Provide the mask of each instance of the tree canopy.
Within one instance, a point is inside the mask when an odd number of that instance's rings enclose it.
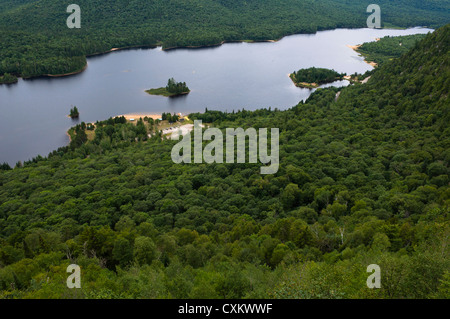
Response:
[[[173,164],[170,155],[174,143],[156,134],[149,139],[143,120],[133,125],[121,117],[96,123],[93,139],[85,139],[83,122],[71,131],[80,139],[44,158],[39,157],[15,167],[0,166],[0,298],[301,298],[449,298],[449,213],[450,195],[449,178],[450,142],[448,88],[450,26],[446,25],[429,35],[406,54],[377,68],[368,82],[343,88],[318,89],[308,100],[286,111],[266,109],[230,113],[214,111],[189,115],[190,119],[201,119],[220,129],[231,127],[278,127],[280,131],[280,169],[276,175],[261,176],[258,164]],[[74,262],[82,267],[83,288],[71,293],[65,285],[66,267]],[[383,289],[370,290],[366,288],[367,264],[377,264],[389,275],[383,277]]]

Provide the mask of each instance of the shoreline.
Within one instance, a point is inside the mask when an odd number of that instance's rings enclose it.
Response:
[[[146,117],[154,119],[154,120],[159,119],[162,117],[162,114],[146,113],[127,113],[129,114],[124,114],[115,116],[112,118],[119,117],[124,117],[129,121],[130,119],[139,120],[140,118],[144,119]]]
[[[285,37],[290,36],[296,34],[288,34],[278,39],[258,40],[238,40],[222,41],[219,43],[206,45],[192,46],[178,46],[163,48],[162,46],[161,49],[163,51],[169,51],[179,49],[197,49],[214,47],[218,47],[224,44],[231,43],[275,43],[281,40]],[[309,33],[297,33],[300,34],[311,34]]]
[[[96,56],[104,55],[112,52],[125,50],[140,49],[154,49],[158,47],[157,45],[138,45],[134,46],[130,46],[115,48],[110,49],[110,50],[88,54],[87,53],[86,58]]]
[[[357,50],[363,45],[361,44],[357,45],[353,45],[355,46],[349,45],[345,45],[348,47],[353,50],[361,56],[364,57],[364,62],[365,62],[375,68],[378,67],[378,64],[372,61],[372,62],[366,60],[366,57]],[[379,41],[379,38],[377,38],[376,41]]]
[[[257,40],[232,40],[228,41],[224,40],[219,43],[213,44],[194,46],[177,46],[165,48],[158,44],[152,45],[141,45],[113,48],[109,50],[85,55],[86,58],[96,56],[102,55],[121,50],[136,49],[142,48],[143,49],[154,49],[160,47],[162,51],[167,51],[179,49],[197,49],[214,47],[218,47],[224,44],[229,43],[274,43],[278,42],[284,38],[289,36],[296,35],[306,35],[317,34],[318,32],[322,32],[335,30],[342,29],[365,29],[363,28],[329,28],[331,29],[318,30],[313,33],[303,32],[305,33],[288,33],[277,39]],[[26,79],[30,79],[42,77],[61,77],[75,75],[83,72],[87,67],[88,63],[81,70],[69,73],[52,75],[48,74],[38,75],[39,76],[26,77],[26,78],[18,76],[18,78]],[[382,30],[396,30],[398,29],[391,28],[382,28]],[[401,28],[402,30],[406,30],[411,28]],[[349,47],[353,47],[348,45],[347,45]],[[420,26],[418,27],[425,28]]]
[[[85,71],[88,67],[88,63],[86,60],[86,64],[79,70],[78,70],[71,72],[59,74],[45,74],[34,76],[27,77],[17,76],[17,79],[29,80],[33,79],[44,78],[56,78],[70,76],[79,74]],[[123,50],[140,49],[138,48],[147,49],[153,49],[158,47],[156,46],[142,46],[138,45],[140,46],[131,46],[119,48],[113,48],[109,50],[103,52],[99,52],[91,54],[85,55],[86,59],[90,57],[102,55],[117,51]],[[3,84],[14,84],[18,82],[17,80],[16,82],[10,83],[0,83],[0,85]]]
[[[57,78],[58,77],[62,77],[74,75],[81,73],[87,69],[88,65],[87,61],[85,65],[81,70],[80,68],[80,70],[68,73],[60,74],[54,74],[56,75],[50,74],[45,74],[41,76],[45,77],[53,77]]]
[[[129,114],[125,114],[113,116],[110,118],[125,117],[127,121],[131,121],[129,120],[133,119],[136,121],[140,119],[140,118],[144,119],[146,117],[154,119],[154,120],[159,119],[163,116],[161,114],[147,113],[127,113]],[[71,127],[64,133],[68,136],[69,140],[69,144],[65,146],[71,145],[70,144],[72,140],[71,137],[71,135],[69,133],[69,131],[74,127]],[[90,123],[85,123],[88,124],[95,124],[92,122],[88,122]],[[69,116],[68,116],[69,118],[71,117]]]
[[[65,146],[69,146],[71,142],[72,142],[71,137],[69,133],[69,131],[70,129],[66,131],[66,135],[68,136],[69,140],[69,144]]]
[[[87,61],[86,64],[79,70],[67,73],[59,74],[44,74],[36,76],[25,77],[17,76],[17,81],[10,83],[0,83],[0,85],[10,85],[17,84],[19,79],[26,80],[30,80],[42,78],[53,78],[66,77],[75,75],[79,74],[83,72],[87,69],[88,65]]]

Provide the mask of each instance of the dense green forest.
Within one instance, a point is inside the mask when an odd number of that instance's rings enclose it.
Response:
[[[341,74],[333,70],[312,67],[307,69],[302,69],[298,71],[294,71],[290,76],[290,77],[296,86],[305,87],[317,87],[321,84],[333,82],[337,80],[342,80],[346,74]]]
[[[388,36],[380,39],[379,41],[374,42],[370,42],[362,44],[357,50],[360,54],[364,55],[366,61],[370,62],[374,62],[380,65],[390,61],[401,56],[401,55],[405,54],[416,45],[417,42],[423,39],[426,35],[422,34],[413,35],[393,37]]]
[[[190,115],[190,119],[200,119],[222,129],[229,127],[280,128],[280,169],[276,175],[261,175],[257,164],[173,164],[170,153],[174,142],[156,135],[148,139],[145,125],[127,123],[124,117],[96,123],[95,137],[89,141],[81,124],[72,130],[72,143],[43,158],[39,157],[11,169],[5,164],[0,169],[0,297],[8,298],[450,298],[449,219],[450,190],[449,181],[450,141],[448,90],[450,86],[450,29],[448,25],[430,34],[405,55],[376,69],[367,84],[356,84],[342,89],[337,99],[338,88],[317,89],[309,99],[286,111],[266,109],[228,113],[213,111]],[[66,286],[66,267],[74,262],[82,267],[82,289],[69,290]],[[368,264],[379,264],[382,271],[382,289],[367,289]]]
[[[178,82],[173,79],[175,78],[172,78],[168,80],[168,83],[166,87],[167,92],[178,95],[179,94],[188,93],[191,91],[190,90],[187,85],[186,82]]]
[[[65,10],[72,1],[40,0],[0,0],[0,76],[6,73],[24,77],[52,74],[63,74],[82,71],[86,64],[86,55],[104,52],[117,48],[140,46],[147,47],[161,45],[165,48],[184,46],[199,46],[216,44],[227,41],[278,39],[288,34],[301,33],[313,33],[320,30],[342,27],[366,27],[367,6],[373,2],[369,0],[354,1],[350,0],[199,0],[153,0],[149,1],[131,0],[80,0],[76,2],[81,8],[81,29],[69,29],[65,23],[69,15]],[[382,7],[382,22],[385,27],[397,26],[406,27],[421,25],[437,27],[448,23],[448,13],[450,9],[450,1],[446,0],[380,0],[376,2]]]

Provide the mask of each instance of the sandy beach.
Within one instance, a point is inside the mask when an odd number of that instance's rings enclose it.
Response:
[[[160,119],[162,115],[160,114],[142,113],[132,113],[128,114],[119,115],[116,117],[121,117],[123,116],[128,120],[132,119],[137,120],[140,118],[144,119],[145,117],[152,118],[155,120],[158,119]]]
[[[362,46],[361,45],[357,45],[351,46],[353,45],[348,45],[346,46],[356,51],[358,49],[360,49],[358,48]]]
[[[353,45],[348,45],[346,46],[352,49],[358,53],[360,52],[356,51],[361,47],[361,43],[360,45],[356,45],[352,46]],[[374,62],[370,62],[364,59],[365,62],[373,67],[377,67],[378,65],[378,64]]]

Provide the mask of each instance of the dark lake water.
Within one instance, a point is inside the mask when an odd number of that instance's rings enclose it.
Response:
[[[88,59],[88,68],[82,74],[61,78],[44,78],[29,80],[20,79],[18,84],[0,86],[0,163],[7,162],[14,166],[17,161],[28,160],[38,155],[46,156],[49,152],[68,144],[67,130],[78,122],[66,117],[73,104],[80,110],[80,121],[93,122],[121,114],[138,113],[160,114],[164,112],[190,113],[210,109],[229,111],[241,109],[252,110],[269,107],[287,109],[308,97],[312,91],[295,87],[287,75],[296,70],[313,66],[333,69],[350,74],[355,72],[362,73],[373,68],[347,46],[372,41],[379,37],[427,33],[433,30],[420,28],[413,28],[408,30],[342,29],[319,32],[313,35],[295,35],[286,37],[275,43],[231,43],[216,47],[197,49],[179,49],[171,51],[163,51],[159,48],[118,51]],[[165,86],[169,77],[186,82],[192,91],[189,95],[173,99],[149,95],[143,90]],[[333,85],[348,85],[347,80]]]

